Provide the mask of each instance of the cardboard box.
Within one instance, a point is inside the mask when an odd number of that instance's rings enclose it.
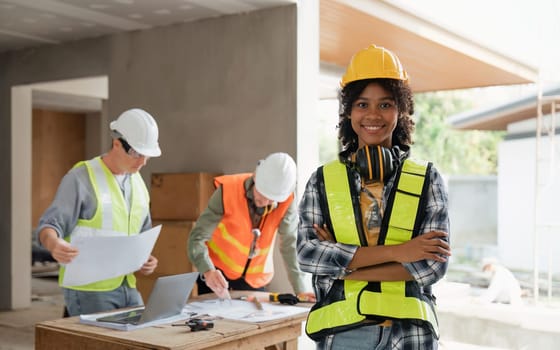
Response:
[[[206,207],[209,199],[215,189],[213,178],[222,174],[214,173],[152,173],[150,193],[151,201],[151,215],[153,220],[190,220],[195,221]]]
[[[156,272],[146,276],[136,271],[135,275],[137,280],[137,288],[141,295],[145,304],[147,303],[156,281],[158,277],[170,275],[168,274],[160,274]],[[189,298],[193,297],[198,296],[197,285],[195,284]]]
[[[158,266],[155,271],[160,274],[170,275],[194,271],[192,264],[188,258],[187,249],[188,238],[193,227],[196,221],[169,221],[153,220],[153,226],[162,225],[162,229],[153,249],[152,253],[158,260]]]
[[[161,275],[156,272],[149,275],[144,275],[139,272],[135,272],[136,280],[136,286],[138,290],[142,297],[144,304],[148,303],[149,295],[150,295],[156,280]]]
[[[153,226],[162,225],[161,231],[152,251],[152,255],[158,259],[158,265],[154,273],[146,276],[138,272],[135,275],[137,279],[137,287],[142,296],[146,304],[156,279],[161,276],[165,276],[197,271],[188,258],[187,249],[188,238],[193,227],[196,221],[169,221],[153,220]],[[190,296],[197,296],[196,286]]]

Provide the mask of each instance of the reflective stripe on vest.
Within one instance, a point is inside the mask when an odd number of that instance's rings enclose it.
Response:
[[[380,282],[380,292],[374,292],[370,290],[364,289],[359,299],[358,312],[362,314],[401,319],[417,319],[429,322],[437,337],[439,337],[437,319],[433,306],[418,296],[407,296],[405,292],[407,286],[405,281]],[[415,222],[426,177],[427,165],[407,160],[403,166],[398,183],[393,207],[389,220],[389,224],[384,244],[389,245],[401,244],[412,239]]]
[[[228,279],[233,280],[241,278],[249,259],[249,252],[253,236],[251,231],[253,227],[249,212],[245,187],[245,182],[252,174],[247,173],[221,176],[215,179],[216,187],[221,186],[224,214],[221,221],[213,232],[212,237],[207,243],[209,255],[216,268],[220,269]],[[271,248],[275,242],[276,231],[293,200],[293,194],[286,201],[279,203],[277,207],[264,217],[263,224],[260,228],[261,234],[257,241],[257,254],[252,259],[245,273],[245,281],[254,288],[259,288],[269,284],[274,274]]]
[[[329,334],[358,327],[369,316],[397,319],[416,319],[426,321],[431,325],[435,335],[439,336],[435,312],[431,304],[423,299],[418,285],[413,281],[408,282],[411,290],[417,290],[414,296],[406,295],[406,281],[371,283],[365,281],[341,280],[335,282],[325,301],[313,307],[307,318],[306,333],[312,338],[317,340]],[[388,225],[385,234],[380,235],[381,244],[391,245],[403,243],[412,238],[420,203],[429,166],[406,159],[398,177],[393,203],[387,205]],[[364,234],[357,225],[361,225],[361,216],[358,221],[355,214],[356,206],[352,205],[352,198],[346,166],[338,161],[324,165],[322,172],[332,227],[337,242],[362,246],[360,236]]]
[[[124,196],[115,177],[98,156],[94,159],[76,164],[75,167],[86,166],[91,184],[97,201],[97,207],[92,218],[88,220],[84,219],[79,219],[75,228],[66,240],[70,242],[70,237],[87,236],[112,236],[133,235],[139,233],[148,214],[149,202],[149,195],[143,180],[138,173],[131,174],[130,178],[131,184],[131,204],[129,209]],[[64,287],[66,288],[84,291],[110,291],[121,285],[125,276],[117,277],[80,286]],[[133,273],[126,275],[128,284],[132,287],[136,286],[136,278]],[[63,284],[65,268],[61,266],[59,274],[59,285]]]

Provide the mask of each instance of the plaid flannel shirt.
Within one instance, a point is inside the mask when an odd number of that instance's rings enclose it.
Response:
[[[299,207],[298,244],[298,260],[301,270],[313,274],[313,284],[318,301],[326,296],[335,280],[342,278],[348,274],[347,268],[356,251],[358,246],[319,240],[313,228],[314,224],[321,225],[325,222],[319,201],[319,185],[317,181],[317,172],[314,172],[309,179]],[[431,231],[441,231],[449,233],[448,200],[447,189],[443,178],[436,169],[432,166],[425,217],[421,227],[421,234]],[[392,349],[432,349],[437,346],[437,341],[427,326],[420,323],[405,321],[394,321],[391,333]],[[403,265],[419,285],[425,287],[431,286],[443,277],[447,269],[447,263],[430,260],[423,260],[410,263],[403,263]],[[382,205],[385,209],[390,191],[394,184],[395,175],[384,185]],[[354,179],[352,184],[357,190],[361,190],[361,180],[358,172],[353,171]],[[329,339],[324,339],[323,345],[328,349]]]

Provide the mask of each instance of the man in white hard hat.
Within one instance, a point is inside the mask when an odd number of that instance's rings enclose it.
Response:
[[[112,136],[112,147],[107,153],[87,161],[78,162],[63,178],[53,201],[40,219],[38,229],[38,240],[51,254],[55,260],[62,264],[70,263],[81,253],[70,244],[70,238],[88,235],[134,235],[150,228],[152,224],[149,212],[149,195],[144,182],[138,172],[146,163],[150,157],[159,157],[161,153],[158,142],[158,128],[153,116],[141,109],[131,109],[124,112],[110,124]],[[63,290],[67,313],[71,316],[98,312],[143,304],[142,298],[136,288],[136,281],[133,273],[79,286],[66,286],[62,285],[65,269],[61,264],[59,275],[59,283]],[[146,275],[152,273],[157,265],[157,259],[151,255],[139,271]]]
[[[304,275],[299,268],[296,259],[296,246],[298,217],[294,194],[296,182],[296,164],[287,153],[273,153],[258,162],[255,172],[221,176],[215,178],[216,189],[210,199],[207,207],[197,221],[189,237],[188,246],[188,256],[201,274],[198,284],[200,294],[213,292],[222,298],[229,295],[228,290],[263,290],[271,280],[274,274],[272,253],[277,232],[280,239],[280,251],[283,256],[291,285],[300,300],[315,301],[314,293],[305,291]]]

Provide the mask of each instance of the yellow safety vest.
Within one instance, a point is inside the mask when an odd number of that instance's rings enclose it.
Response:
[[[77,163],[74,167],[85,165],[97,200],[97,206],[94,216],[89,220],[79,219],[71,235],[65,238],[68,242],[72,236],[109,236],[120,235],[124,236],[138,234],[148,214],[149,206],[149,195],[144,182],[139,173],[132,174],[130,178],[131,184],[131,206],[130,210],[115,177],[100,158],[100,156],[90,160]],[[121,285],[125,276],[117,277],[80,286],[64,286],[65,288],[83,291],[108,291],[113,290]],[[126,275],[128,284],[132,287],[136,287],[136,279],[133,273]],[[61,266],[59,274],[59,285],[63,285],[65,267]]]
[[[313,339],[318,340],[328,335],[362,326],[364,320],[409,319],[428,323],[436,336],[439,337],[435,306],[430,297],[424,294],[422,288],[415,281],[373,282],[350,280],[336,280],[325,299],[314,305],[309,314],[306,325],[306,333]],[[408,241],[418,234],[428,183],[427,179],[431,165],[406,159],[397,175],[395,187],[389,197],[378,243],[382,245],[395,245]],[[327,223],[337,242],[367,247],[367,241],[361,223],[361,211],[358,199],[359,195],[351,184],[353,178],[350,169],[339,161],[328,163],[318,170],[318,176],[323,178],[325,192],[321,194],[326,201],[326,208],[331,215]]]

